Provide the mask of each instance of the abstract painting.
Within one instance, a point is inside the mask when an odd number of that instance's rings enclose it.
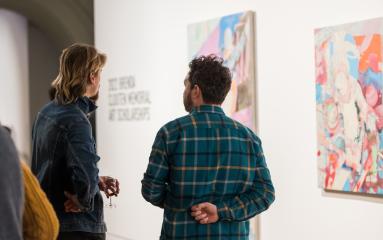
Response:
[[[382,68],[382,51],[383,17],[339,26],[321,28],[315,31],[315,52],[317,131],[317,139],[318,147],[317,152],[319,185],[322,189],[383,195],[383,108],[382,93],[383,89]]]
[[[246,11],[199,23],[192,24],[188,26],[188,36],[189,60],[202,55],[214,54],[224,59],[224,65],[229,68],[233,76],[231,88],[222,106],[226,114],[242,123],[246,126],[254,130],[255,126],[255,60],[254,47],[255,43],[254,34],[254,13],[250,11]]]

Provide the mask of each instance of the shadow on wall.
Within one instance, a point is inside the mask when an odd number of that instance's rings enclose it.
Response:
[[[383,204],[383,196],[381,195],[372,194],[360,193],[347,192],[347,193],[340,191],[329,190],[326,190],[322,191],[322,196],[326,197],[342,199],[349,199],[363,201],[370,202],[379,203]]]

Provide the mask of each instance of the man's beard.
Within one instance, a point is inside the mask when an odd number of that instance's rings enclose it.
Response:
[[[97,93],[93,96],[88,99],[93,100],[91,101],[96,102],[98,100],[99,96],[99,91],[97,91]]]
[[[193,106],[191,96],[191,92],[189,92],[189,94],[183,99],[185,110],[190,113],[192,110]]]

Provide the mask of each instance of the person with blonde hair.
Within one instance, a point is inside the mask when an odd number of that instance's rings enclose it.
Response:
[[[31,171],[28,165],[24,161],[20,161],[22,171],[24,187],[24,194],[25,202],[24,200],[23,223],[23,236],[24,240],[38,240],[42,239],[47,240],[54,240],[58,237],[59,223],[57,217],[53,208],[46,195],[39,185],[38,181]]]
[[[55,90],[55,95],[53,100],[43,107],[36,117],[32,133],[32,171],[37,177],[43,189],[54,207],[60,223],[60,230],[58,239],[105,239],[106,226],[103,215],[103,202],[100,190],[105,192],[106,196],[117,195],[119,191],[119,184],[117,180],[109,177],[99,177],[97,163],[100,159],[96,152],[95,143],[92,133],[92,127],[87,116],[96,109],[95,103],[90,99],[98,95],[100,83],[100,74],[106,62],[106,55],[100,52],[92,46],[84,44],[74,44],[63,50],[61,55],[58,77],[51,83]]]

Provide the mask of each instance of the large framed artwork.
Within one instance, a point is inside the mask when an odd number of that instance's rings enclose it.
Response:
[[[317,140],[318,146],[317,153],[319,186],[326,190],[332,190],[383,195],[383,189],[383,111],[382,92],[383,88],[382,69],[382,50],[383,18],[374,19],[331,27],[320,28],[315,31],[316,96],[317,126]]]
[[[254,49],[255,45],[254,32],[254,12],[247,11],[193,24],[188,26],[188,38],[189,60],[202,55],[214,54],[223,58],[224,64],[232,71],[233,79],[231,89],[222,106],[226,114],[242,123],[255,131],[255,58]]]

